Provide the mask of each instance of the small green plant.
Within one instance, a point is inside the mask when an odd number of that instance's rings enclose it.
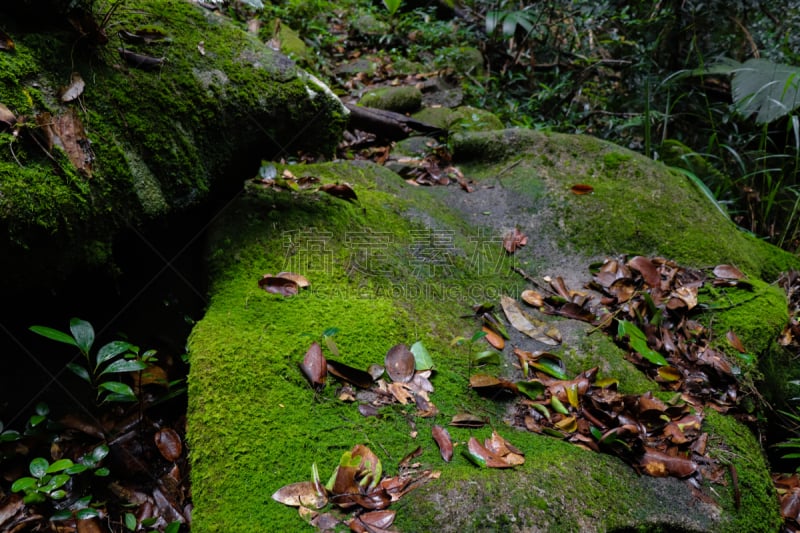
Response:
[[[92,386],[96,391],[96,401],[98,405],[108,402],[132,402],[137,400],[137,396],[129,385],[115,379],[111,379],[111,375],[116,374],[143,371],[153,359],[155,352],[149,350],[140,356],[138,347],[128,342],[119,340],[110,342],[92,354],[92,349],[95,339],[95,333],[91,323],[73,317],[70,321],[70,334],[45,326],[31,326],[30,330],[49,339],[77,347],[85,360],[83,365],[72,361],[66,365],[72,372]]]
[[[21,477],[14,482],[11,488],[12,492],[24,492],[24,502],[29,504],[42,503],[49,499],[56,500],[63,499],[68,493],[63,487],[71,480],[73,476],[93,469],[94,475],[102,477],[109,475],[108,468],[99,467],[99,463],[108,455],[110,449],[105,445],[99,445],[89,453],[81,457],[77,463],[67,458],[57,460],[51,464],[47,459],[40,457],[34,458],[29,465],[30,476]],[[53,519],[58,519],[55,514]]]

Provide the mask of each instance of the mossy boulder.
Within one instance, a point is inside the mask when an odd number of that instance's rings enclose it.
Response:
[[[422,94],[419,88],[412,86],[398,86],[396,87],[381,87],[368,90],[359,100],[359,105],[402,113],[418,111],[422,104]]]
[[[4,229],[0,247],[3,284],[18,287],[39,283],[40,276],[64,276],[76,268],[107,263],[114,238],[122,228],[137,227],[151,220],[192,207],[236,189],[243,176],[255,173],[260,160],[302,151],[332,154],[347,120],[345,110],[327,87],[218,13],[184,1],[144,0],[132,8],[114,9],[106,28],[99,26],[103,13],[80,12],[87,18],[80,24],[74,14],[37,12],[27,3],[0,6],[3,29],[15,43],[14,49],[0,51],[0,102],[15,116],[16,124],[0,128],[0,224]]]
[[[193,531],[295,530],[303,526],[296,510],[271,500],[270,496],[284,485],[310,479],[315,464],[324,483],[345,451],[364,443],[379,456],[388,475],[397,474],[399,461],[419,445],[423,453],[413,461],[441,474],[393,504],[400,531],[777,531],[782,520],[763,454],[751,431],[732,417],[706,410],[703,430],[709,432],[709,456],[722,460],[724,481],[695,488],[678,479],[641,476],[617,457],[591,452],[558,439],[511,427],[509,403],[480,397],[468,387],[469,355],[487,348],[452,341],[471,337],[481,326],[471,315],[474,303],[496,302],[503,293],[517,297],[528,285],[520,270],[537,279],[559,276],[576,289],[588,280],[591,261],[628,253],[662,256],[695,268],[735,263],[755,282],[752,292],[730,287],[705,296],[705,319],[734,329],[759,358],[773,358],[774,339],[786,320],[785,299],[769,284],[780,270],[798,266],[797,259],[738,230],[683,176],[628,150],[588,137],[508,130],[465,135],[455,145],[464,174],[475,181],[475,192],[466,193],[457,187],[412,187],[386,168],[351,161],[289,168],[295,176],[314,176],[326,183],[351,183],[359,198],[353,203],[319,192],[295,193],[261,189],[256,183],[215,223],[209,247],[212,270],[211,304],[190,338],[188,437],[192,459]],[[385,405],[376,416],[364,416],[333,378],[316,393],[297,367],[314,340],[320,343],[326,356],[360,369],[383,361],[389,347],[423,341],[435,363],[431,400],[439,410],[435,417],[419,418],[414,405]],[[572,375],[597,365],[601,376],[616,378],[623,393],[658,391],[658,386],[635,368],[612,340],[579,321],[556,319],[564,340],[558,348],[544,346],[514,331],[493,373],[519,379],[512,348],[556,350]],[[526,463],[508,471],[477,468],[461,454],[469,437],[487,438],[493,428],[526,454]],[[454,414],[476,412],[490,421],[484,429],[449,428],[457,447],[454,461],[444,464],[430,434],[434,424],[447,425]],[[267,292],[258,283],[265,273],[294,271],[309,278],[311,286],[290,298]],[[529,243],[511,256],[502,249],[502,236],[516,226],[529,236]],[[592,185],[594,194],[578,196],[569,191],[577,183]],[[473,156],[478,150],[493,155],[487,161]]]

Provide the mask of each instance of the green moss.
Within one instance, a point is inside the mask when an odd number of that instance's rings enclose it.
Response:
[[[745,531],[779,531],[782,521],[776,505],[776,493],[757,440],[747,428],[730,417],[723,416],[709,409],[705,413],[704,427],[708,427],[709,431],[720,436],[720,440],[715,443],[708,454],[735,468],[738,479],[738,487],[741,498],[739,508],[729,503],[722,508],[731,517],[724,531],[736,532]],[[731,495],[736,488],[728,473],[728,486],[716,488],[724,494]],[[765,509],[765,514],[757,519],[742,510],[750,508]],[[731,502],[733,498],[725,500]]]
[[[367,91],[359,100],[359,105],[403,113],[417,111],[420,107],[422,103],[422,94],[419,88],[412,86],[399,86],[395,87],[383,87]]]

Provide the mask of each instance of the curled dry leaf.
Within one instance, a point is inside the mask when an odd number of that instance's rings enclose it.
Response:
[[[288,297],[296,295],[299,291],[299,286],[297,282],[292,279],[279,276],[273,276],[269,274],[265,274],[262,279],[258,282],[259,287],[270,293],[277,294]]]
[[[505,341],[502,336],[485,325],[482,329],[486,334],[485,339],[490,345],[498,350],[503,350],[505,345]]]
[[[0,132],[11,127],[16,123],[16,117],[13,112],[10,111],[8,107],[1,103],[0,104]]]
[[[319,190],[326,193],[349,202],[357,201],[358,199],[356,193],[350,185],[346,183],[338,183],[336,184],[325,184],[320,186]]]
[[[515,227],[513,230],[506,234],[506,235],[503,239],[503,245],[505,249],[508,253],[514,253],[517,248],[527,245],[528,237],[518,230],[520,229]]]
[[[63,89],[60,97],[62,102],[69,102],[78,98],[83,92],[85,87],[85,83],[79,72],[73,72],[71,78],[71,84]]]
[[[328,499],[323,488],[311,481],[306,481],[289,484],[281,488],[272,495],[273,499],[278,502],[289,506],[298,507],[302,506],[317,509],[324,507],[328,503]]]
[[[746,353],[746,350],[742,342],[733,330],[729,330],[726,334],[726,338],[733,348],[742,353]]]
[[[537,291],[528,289],[521,293],[521,299],[526,303],[534,307],[542,307],[544,304],[544,299],[542,295]]]
[[[118,49],[118,50],[121,57],[128,65],[134,68],[146,71],[151,71],[159,69],[165,64],[165,57],[158,58],[132,52],[123,48]]]
[[[325,384],[327,373],[327,362],[318,343],[314,342],[309,348],[306,353],[303,361],[301,364],[301,369],[311,385],[317,389],[322,388]]]
[[[486,425],[486,420],[479,416],[469,413],[458,413],[453,416],[449,425],[456,427],[469,428],[477,429]]]
[[[627,264],[630,268],[639,272],[649,287],[660,288],[661,276],[657,266],[651,259],[641,256],[634,256]]]
[[[453,454],[453,445],[448,431],[440,425],[434,425],[432,429],[432,435],[440,451],[442,458],[447,462],[451,461]]]
[[[174,462],[178,460],[182,453],[182,449],[181,438],[175,430],[167,427],[159,430],[155,435],[155,443],[160,453],[167,461]]]
[[[501,305],[506,316],[513,327],[522,333],[540,342],[550,345],[558,345],[561,341],[561,335],[557,328],[549,325],[543,321],[534,318],[526,314],[521,308],[517,301],[507,296],[503,295],[501,298]]]
[[[297,284],[299,288],[306,288],[310,286],[310,283],[306,277],[302,275],[290,272],[281,272],[276,275],[276,277],[287,279],[294,281]]]
[[[745,275],[737,268],[731,265],[718,265],[713,269],[713,273],[717,278],[739,280],[745,278]]]
[[[359,515],[360,520],[370,527],[385,529],[389,527],[393,524],[395,517],[395,511],[389,510],[379,510],[377,511],[372,511]]]
[[[6,32],[0,29],[0,50],[6,51],[10,51],[15,49],[15,45],[13,41]]]
[[[385,357],[385,367],[387,373],[394,382],[408,382],[413,378],[415,370],[415,360],[414,355],[408,347],[404,344],[397,344],[388,351]]]
[[[589,194],[593,192],[593,186],[586,184],[576,184],[571,187],[570,191],[574,194],[578,195],[582,195]]]
[[[645,452],[639,460],[639,466],[649,475],[655,477],[664,477],[671,476],[680,478],[684,478],[693,474],[697,469],[697,465],[692,461],[682,457],[672,456],[660,451],[650,448],[645,448]]]

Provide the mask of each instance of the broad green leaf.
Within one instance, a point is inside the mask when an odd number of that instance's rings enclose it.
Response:
[[[756,113],[756,122],[760,124],[766,124],[789,114],[800,105],[800,68],[789,65],[776,63],[766,59],[754,59],[748,60],[733,70],[733,74],[731,90],[734,102],[741,114],[747,117]]]
[[[57,500],[58,500],[62,499],[66,497],[67,493],[65,490],[56,490],[52,491],[49,495],[52,499]]]
[[[532,400],[536,400],[538,398],[543,394],[545,390],[545,386],[541,383],[537,381],[520,381],[516,383],[519,392],[526,396]],[[549,418],[549,411],[546,416]]]
[[[65,510],[58,511],[54,513],[50,516],[50,521],[62,521],[72,519],[72,509],[63,509]]]
[[[86,382],[91,383],[91,376],[86,368],[76,363],[69,363],[65,366],[71,371]]]
[[[107,381],[99,384],[99,388],[116,394],[128,396],[135,396],[131,387],[124,383],[115,381]]]
[[[85,520],[93,518],[96,518],[100,516],[99,510],[92,508],[88,507],[78,510],[76,513],[76,518],[80,520]]]
[[[486,336],[488,334],[484,331],[481,330],[476,332],[471,336],[470,342],[475,342]]]
[[[28,492],[23,499],[23,502],[27,504],[35,504],[44,503],[46,500],[46,496],[43,494],[33,491],[35,492]]]
[[[13,483],[11,488],[12,492],[16,492],[25,491],[36,486],[37,484],[37,479],[32,477],[23,477],[18,479]]]
[[[143,362],[137,360],[133,360],[119,359],[121,360],[114,361],[101,371],[99,375],[102,375],[110,373],[123,373],[139,371],[146,369],[147,365]]]
[[[63,332],[50,327],[34,325],[29,328],[29,330],[40,335],[50,339],[77,347],[78,345],[73,337]]]
[[[0,434],[0,443],[5,442],[10,442],[15,441],[20,439],[21,437],[19,432],[14,430],[8,430]]]
[[[550,403],[553,408],[556,412],[564,415],[568,415],[569,411],[567,409],[559,399],[557,396],[550,396]]]
[[[171,523],[165,528],[164,533],[178,533],[180,529],[181,523],[177,521],[175,521]]]
[[[492,350],[487,350],[481,352],[477,354],[473,357],[473,363],[477,365],[490,364],[500,364],[501,362],[500,353],[496,351]]]
[[[30,462],[29,469],[32,476],[38,479],[42,479],[46,474],[49,466],[49,462],[43,458],[39,457],[34,459]]]
[[[64,470],[65,474],[73,475],[81,473],[89,469],[88,465],[77,463],[72,466]]]
[[[29,423],[31,427],[35,427],[37,426],[46,419],[46,417],[41,415],[34,415],[29,418]]]
[[[104,362],[121,354],[132,350],[135,346],[130,343],[123,341],[113,341],[100,348],[96,357],[96,367],[98,367]]]
[[[137,521],[136,516],[132,513],[126,513],[124,516],[124,521],[126,528],[132,531],[136,530],[137,525]]]
[[[74,338],[75,343],[84,354],[88,354],[95,339],[95,333],[93,327],[89,322],[76,318],[72,318],[70,321],[70,330]]]
[[[42,488],[46,491],[49,492],[59,488],[66,484],[70,480],[70,476],[66,474],[57,474],[51,478],[51,480]]]
[[[632,339],[630,343],[631,347],[640,355],[655,365],[664,366],[668,366],[669,364],[667,360],[660,354],[649,347],[646,342],[639,339]]]
[[[122,403],[128,403],[138,401],[135,395],[108,393],[101,401],[101,403],[105,402]]]
[[[65,458],[56,461],[49,466],[46,471],[48,473],[54,473],[59,472],[73,466],[73,461],[67,458]]]
[[[410,350],[414,356],[415,362],[415,369],[418,371],[422,371],[430,369],[434,366],[431,356],[421,341],[416,341],[410,348]]]
[[[532,360],[528,361],[529,365],[551,376],[561,380],[566,380],[568,377],[558,362],[552,359],[544,357],[542,357],[535,361]]]
[[[98,469],[94,471],[94,475],[98,477],[106,477],[110,474],[110,470],[108,468],[104,467],[102,468],[98,468]]]
[[[95,463],[99,462],[103,459],[108,455],[110,450],[108,446],[103,444],[94,448],[91,453],[90,457]]]

